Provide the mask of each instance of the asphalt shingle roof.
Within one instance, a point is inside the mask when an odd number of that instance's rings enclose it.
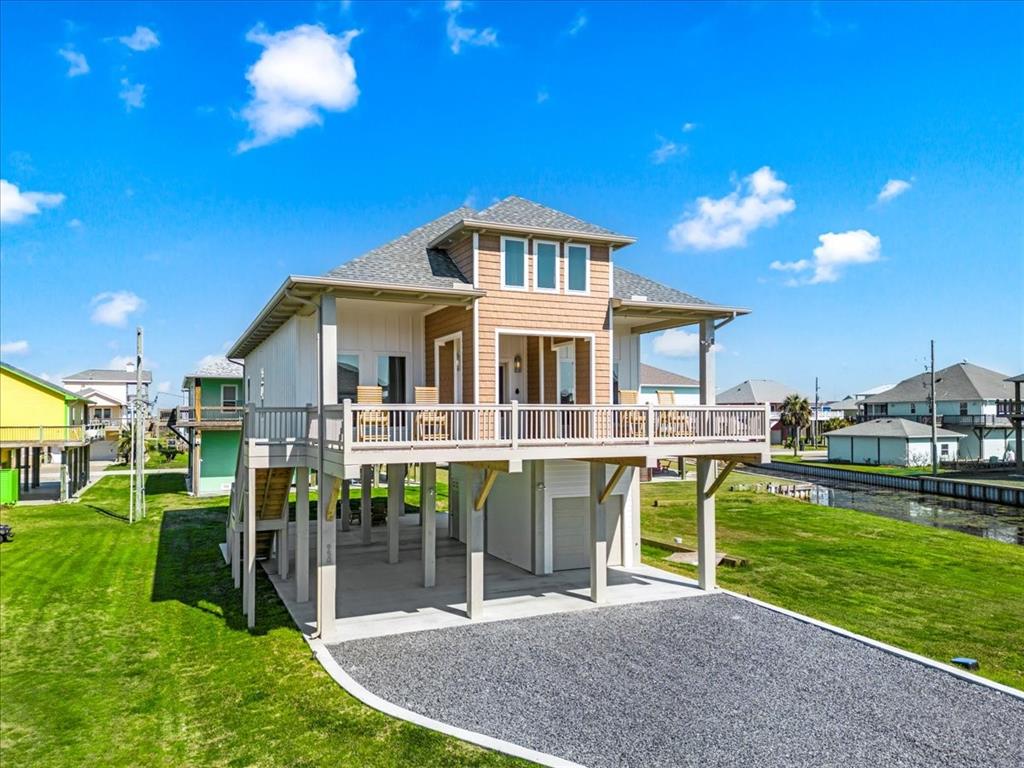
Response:
[[[711,305],[709,302],[692,295],[655,281],[614,264],[614,296],[619,299],[629,300],[636,296],[644,296],[648,302],[667,304],[690,304]]]
[[[764,379],[750,379],[719,393],[716,398],[716,402],[720,404],[749,404],[782,403],[790,394],[801,394],[796,390],[778,381]]]
[[[206,360],[197,370],[187,375],[185,379],[198,377],[225,378],[241,378],[243,374],[243,366],[240,364],[226,358],[222,357]]]
[[[565,213],[517,196],[512,195],[468,217],[478,221],[512,224],[519,226],[559,230],[597,235],[619,235],[616,232],[585,221]]]
[[[900,418],[882,418],[857,424],[828,432],[826,438],[835,436],[848,437],[889,437],[912,438],[931,438],[931,425]],[[936,428],[936,437],[951,438],[960,438],[964,436],[954,431],[941,428]]]
[[[640,375],[640,386],[700,386],[698,381],[684,375],[645,364],[641,364]]]
[[[936,391],[935,396],[937,401],[970,401],[1013,398],[1012,385],[1005,380],[1007,375],[966,362],[961,362],[940,370],[936,371]],[[864,398],[864,403],[923,402],[930,393],[930,374],[925,372],[904,380],[887,391]]]
[[[102,369],[87,369],[65,377],[63,381],[107,383],[135,383],[136,375],[134,371]],[[144,369],[142,373],[142,383],[152,383],[152,373]]]

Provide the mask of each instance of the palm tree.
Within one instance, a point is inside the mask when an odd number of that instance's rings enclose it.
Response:
[[[797,394],[789,394],[781,406],[781,422],[792,429],[794,456],[798,456],[800,444],[800,432],[810,424],[811,411],[808,399]]]

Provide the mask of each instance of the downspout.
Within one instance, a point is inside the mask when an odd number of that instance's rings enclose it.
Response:
[[[324,446],[326,434],[324,416],[323,379],[324,363],[322,337],[323,320],[322,305],[320,301],[315,302],[296,295],[286,289],[284,293],[285,297],[316,309],[317,315],[317,327],[316,331],[317,349],[317,365],[316,400],[318,427],[317,474],[317,532],[319,538],[322,534],[325,511],[323,494],[324,462]],[[316,630],[313,637],[318,638],[322,636],[322,628],[318,619]],[[320,547],[319,543],[317,549],[319,558]]]

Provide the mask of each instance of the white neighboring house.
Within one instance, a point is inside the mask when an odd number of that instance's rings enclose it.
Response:
[[[824,406],[829,412],[828,418],[839,416],[851,422],[857,421],[859,416],[862,412],[862,402],[868,397],[885,392],[893,388],[892,383],[871,388],[848,396],[842,400],[828,403]]]
[[[642,404],[658,404],[658,391],[668,391],[673,393],[673,400],[675,405],[698,405],[700,401],[700,386],[698,381],[684,375],[645,364],[640,364],[640,380],[638,396],[638,402]]]
[[[916,421],[898,418],[882,418],[835,430],[825,435],[828,446],[828,461],[833,462],[870,465],[919,466],[931,465],[931,427]],[[940,461],[948,461],[957,455],[957,446],[963,435],[939,427],[936,431]]]
[[[786,436],[788,429],[782,425],[780,412],[782,404],[789,395],[796,394],[807,397],[795,389],[775,380],[763,379],[749,379],[735,386],[719,392],[715,401],[720,404],[762,406],[769,405],[771,413],[771,445],[781,445]],[[813,397],[809,400],[813,411]]]
[[[62,381],[64,388],[88,398],[90,402],[87,424],[104,428],[104,439],[92,443],[91,457],[96,460],[113,460],[116,456],[116,447],[120,430],[130,424],[130,402],[135,393],[136,372],[132,367],[124,370],[100,369],[87,369],[66,377]],[[151,371],[142,370],[142,381],[145,387],[153,381]]]
[[[939,426],[958,433],[964,438],[959,441],[957,459],[977,461],[1002,460],[1013,447],[1013,426],[1009,416],[1009,404],[1013,397],[1013,387],[1006,374],[963,361],[936,371],[936,412]],[[924,372],[902,381],[887,391],[864,399],[862,420],[868,421],[882,417],[897,417],[930,424],[930,373]]]

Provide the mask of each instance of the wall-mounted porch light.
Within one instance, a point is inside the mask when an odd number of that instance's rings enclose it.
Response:
[[[513,370],[517,373],[521,372],[522,368],[522,359],[520,355],[516,354],[513,360]]]

